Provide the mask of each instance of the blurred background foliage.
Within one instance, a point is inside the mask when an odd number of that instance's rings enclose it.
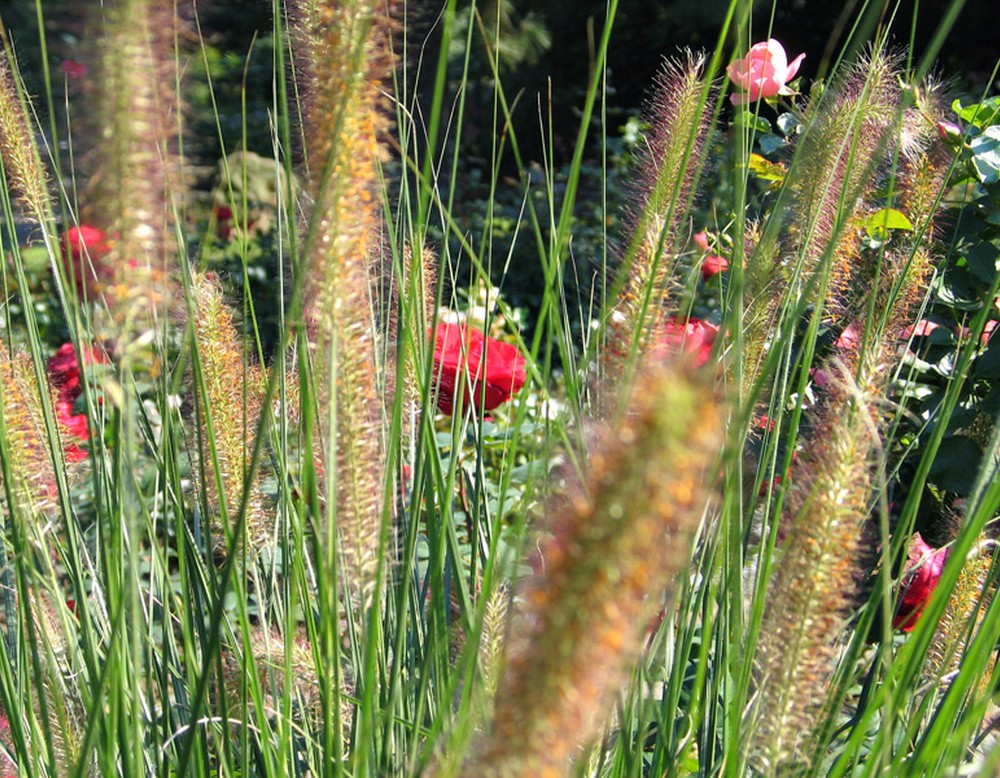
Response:
[[[454,220],[476,251],[485,252],[493,282],[502,282],[510,303],[525,310],[529,329],[541,297],[536,272],[539,240],[547,242],[547,219],[542,217],[540,236],[524,226],[525,197],[532,197],[543,216],[551,185],[557,209],[579,124],[580,110],[606,8],[605,0],[483,0],[474,7],[463,0],[455,5],[457,24],[449,49],[449,99],[456,97],[467,46],[461,33],[473,26],[461,145],[452,179],[450,148],[439,178],[442,191],[454,190]],[[632,144],[639,140],[644,102],[662,61],[682,49],[713,49],[728,6],[726,0],[678,0],[674,2],[622,1],[619,6],[608,58],[607,87],[603,96],[604,127],[598,112],[582,168],[575,212],[567,299],[577,304],[568,317],[578,335],[599,297],[609,258],[605,246],[616,244],[620,218],[628,207],[627,167]],[[205,0],[177,3],[202,38],[177,42],[186,58],[187,101],[185,155],[196,198],[209,204],[219,159],[242,148],[272,158],[276,147],[272,136],[273,68],[272,3],[268,0]],[[863,47],[872,30],[851,27],[861,8],[857,0],[786,0],[773,10],[763,5],[750,23],[751,37],[763,40],[769,31],[791,51],[808,53],[800,73],[808,83],[825,74],[835,51]],[[997,54],[991,4],[984,0],[967,1],[942,47],[937,70],[946,75],[955,95],[975,102],[987,90]],[[407,58],[418,104],[433,92],[444,2],[408,2]],[[64,62],[87,61],[88,39],[77,0],[44,0],[48,67],[59,81]],[[44,92],[35,0],[3,0],[3,18],[33,95]],[[928,48],[949,5],[948,0],[931,0],[914,8],[907,3],[893,19],[870,20],[890,24],[901,51],[913,37],[914,62]],[[512,129],[494,128],[494,74],[489,47],[497,43],[501,85],[511,107]],[[86,77],[66,80],[69,101],[87,100]],[[462,287],[474,273],[466,258],[454,268],[449,286]],[[495,148],[497,137],[514,138],[522,160],[519,165],[509,141]],[[458,241],[452,237],[451,256],[464,256]],[[440,244],[446,239],[443,230],[428,237]],[[390,176],[400,174],[398,163],[390,163]],[[713,203],[696,203],[708,213]]]

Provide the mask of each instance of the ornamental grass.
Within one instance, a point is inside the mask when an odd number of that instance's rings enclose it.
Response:
[[[10,0],[0,11],[0,268],[0,775],[449,776],[797,776],[990,774],[999,768],[997,522],[1000,512],[1000,339],[1000,100],[934,64],[963,5],[953,1],[925,45],[915,37],[927,11],[874,4],[845,10],[836,39],[820,50],[734,0],[701,45],[664,51],[639,103],[620,110],[615,91],[630,75],[615,42],[631,28],[626,3],[602,6],[583,49],[555,34],[568,16],[510,3],[419,5],[398,0],[278,0],[266,5],[144,0]],[[588,57],[576,84],[560,69],[546,93],[521,77],[578,49]],[[258,30],[235,47],[242,21]]]

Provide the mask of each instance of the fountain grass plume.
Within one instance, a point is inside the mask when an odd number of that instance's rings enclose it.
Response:
[[[41,391],[38,386],[32,360],[25,352],[17,351],[11,354],[4,344],[0,349],[0,399],[2,406],[3,438],[3,467],[0,477],[8,504],[12,503],[20,509],[33,513],[55,506],[56,480],[52,457],[45,443],[46,439]]]
[[[108,339],[116,342],[117,356],[127,356],[135,345],[138,360],[147,361],[144,351],[173,296],[173,262],[175,251],[174,197],[180,188],[176,148],[178,99],[174,34],[179,23],[173,5],[155,0],[116,0],[95,10],[101,35],[95,109],[89,119],[97,125],[89,162],[94,171],[81,198],[81,221],[98,227],[111,237],[106,264],[113,274],[103,293],[110,310]]]
[[[831,90],[811,102],[806,111],[804,132],[797,153],[796,174],[788,179],[792,218],[789,231],[796,254],[803,262],[807,277],[829,262],[830,270],[828,285],[833,298],[851,295],[858,251],[857,217],[866,215],[863,205],[873,199],[877,188],[879,170],[885,168],[889,149],[899,122],[901,96],[895,59],[876,49],[847,70]]]
[[[37,749],[36,754],[46,756],[55,774],[67,775],[80,763],[86,721],[86,709],[79,690],[79,677],[73,670],[71,659],[77,634],[67,630],[67,626],[76,624],[75,620],[65,607],[57,606],[56,598],[61,596],[61,588],[56,584],[56,594],[40,583],[28,589],[27,597],[37,652],[32,663],[31,706],[35,720],[32,737],[47,742],[46,747]],[[51,580],[55,581],[55,574],[50,569]]]
[[[679,248],[687,242],[686,222],[690,211],[694,191],[703,163],[706,139],[712,127],[710,106],[713,93],[706,80],[704,55],[688,52],[686,57],[667,62],[658,76],[648,113],[649,131],[645,148],[636,163],[638,177],[631,216],[627,219],[630,241],[620,267],[621,292],[610,316],[608,342],[603,365],[606,384],[618,388],[631,359],[641,356],[656,339],[666,318],[677,311],[671,308],[671,296],[683,285],[676,264]],[[608,415],[616,396],[600,402],[602,415]]]
[[[323,725],[323,703],[320,680],[317,675],[316,655],[303,629],[288,636],[272,626],[256,625],[251,632],[248,643],[249,655],[241,657],[238,649],[227,648],[223,656],[223,692],[229,700],[240,699],[247,672],[255,672],[265,697],[264,703],[267,716],[279,715],[284,707],[284,697],[290,697],[293,721],[306,732],[312,732]],[[346,698],[355,692],[348,682],[341,695],[340,719],[345,732],[349,732],[355,706]]]
[[[483,624],[479,647],[479,659],[483,682],[483,690],[486,698],[492,700],[496,695],[503,666],[504,636],[510,604],[510,595],[509,586],[504,583],[495,587],[486,601],[484,609]]]
[[[10,62],[10,52],[3,37],[7,56],[0,57],[0,160],[9,185],[25,218],[36,223],[46,223],[51,217],[51,202],[48,177],[39,155],[25,100],[16,85],[14,72]]]
[[[833,252],[833,280],[828,290],[827,307],[849,317],[858,331],[855,341],[843,344],[823,369],[833,377],[822,389],[821,401],[811,412],[815,423],[791,474],[792,484],[781,521],[790,528],[778,569],[768,586],[767,603],[755,660],[756,695],[747,720],[752,736],[751,762],[764,771],[777,771],[806,763],[822,715],[829,707],[828,693],[838,651],[852,607],[859,605],[859,581],[866,577],[875,561],[864,532],[875,499],[885,430],[890,420],[881,412],[895,361],[898,332],[904,322],[911,321],[915,302],[925,295],[927,278],[932,269],[929,245],[948,162],[928,142],[923,153],[905,155],[896,177],[901,202],[921,229],[898,239],[892,250],[873,253],[876,261],[864,258],[858,239],[842,226],[856,207],[862,215],[875,183],[861,179],[852,166],[873,170],[884,165],[881,158],[892,153],[897,138],[885,133],[905,129],[905,123],[894,120],[888,102],[892,89],[879,87],[879,81],[890,82],[888,64],[880,59],[871,66],[875,85],[866,88],[858,71],[848,76],[843,95],[834,100],[832,110],[843,110],[858,133],[855,147],[860,156],[845,169],[842,162],[830,156],[825,191],[829,213],[817,210],[814,217],[816,248],[803,244],[806,255],[820,259],[820,250]],[[883,94],[884,106],[859,105],[865,94]],[[799,188],[798,198],[819,196],[818,192]],[[821,123],[829,128],[841,125],[835,117]]]
[[[378,351],[369,269],[379,232],[379,165],[386,155],[382,140],[389,127],[386,92],[395,64],[391,43],[394,25],[380,0],[297,2],[294,13],[304,57],[297,62],[305,105],[304,141],[309,193],[311,197],[306,298],[306,324],[314,351],[314,370],[326,448],[336,453],[325,474],[335,491],[336,525],[349,583],[365,604],[374,590],[378,565],[383,467],[382,400],[377,383]]]
[[[743,255],[747,258],[744,271],[745,285],[745,308],[741,324],[743,344],[743,385],[748,395],[762,370],[767,354],[767,346],[773,337],[781,311],[780,301],[787,289],[784,272],[781,267],[783,248],[777,236],[773,232],[765,231],[757,220],[746,223],[743,238]]]
[[[818,296],[825,298],[825,309],[845,325],[857,312],[851,303],[856,300],[861,266],[860,222],[867,216],[879,190],[879,175],[886,170],[899,121],[901,93],[895,59],[877,49],[844,72],[826,92],[811,101],[805,109],[802,135],[781,191],[782,205],[772,217],[787,219],[787,237],[780,238],[774,224],[747,225],[743,255],[748,257],[745,270],[747,307],[743,322],[744,386],[749,389],[757,379],[773,337],[782,299],[801,293],[802,284],[817,282]]]
[[[938,135],[935,124],[945,119],[939,86],[931,84],[916,90],[918,105],[904,113],[903,130],[906,140],[902,145],[895,181],[896,207],[912,221],[913,230],[896,232],[890,247],[888,270],[882,282],[884,304],[892,313],[886,324],[888,331],[898,338],[906,325],[910,324],[923,299],[937,259],[945,253],[939,242],[944,214],[941,201],[955,154]]]
[[[254,553],[273,539],[273,530],[265,509],[260,473],[250,474],[248,468],[266,390],[266,378],[260,365],[247,358],[233,312],[224,300],[221,285],[208,275],[196,275],[192,282],[192,319],[197,358],[196,393],[198,400],[198,420],[195,447],[199,455],[201,480],[215,557],[219,558],[243,546],[244,538],[229,538],[230,529],[243,501],[245,488],[252,490],[246,501],[245,536],[247,550]]]
[[[767,589],[766,607],[754,660],[755,694],[748,716],[748,742],[752,743],[751,762],[767,773],[805,761],[827,697],[836,657],[851,608],[855,603],[859,574],[867,560],[862,552],[862,525],[867,518],[875,476],[877,446],[871,435],[870,411],[860,402],[861,394],[844,391],[829,405],[808,447],[796,461],[791,474],[791,488],[781,520],[792,525],[780,561]],[[838,380],[846,387],[852,379],[846,367]]]
[[[506,664],[497,683],[498,690],[489,731],[461,774],[499,777],[564,775],[583,744],[597,734],[632,661],[638,656],[647,625],[660,607],[662,594],[683,571],[690,557],[692,537],[710,501],[707,486],[721,446],[721,407],[712,390],[690,374],[673,366],[657,366],[640,374],[627,415],[605,431],[600,444],[593,446],[585,487],[566,501],[531,561],[535,573],[515,599],[513,620],[508,632]]]
[[[56,506],[56,475],[45,432],[43,391],[38,386],[33,363],[28,353],[17,351],[11,354],[6,347],[0,349],[0,486],[5,540],[16,551],[13,560],[0,550],[2,586],[8,588],[16,575],[18,584],[6,590],[0,610],[0,631],[6,636],[14,634],[11,621],[16,619],[30,638],[21,648],[22,655],[32,657],[16,670],[28,674],[31,703],[20,722],[28,742],[37,741],[33,754],[54,766],[58,774],[66,774],[76,762],[82,738],[82,705],[75,675],[69,669],[74,638],[67,637],[67,624],[76,623],[66,615],[66,606],[58,606],[54,592],[62,591],[50,563],[44,572],[38,569],[53,552],[53,538],[56,528],[44,520],[44,512]],[[30,771],[27,764],[21,763],[26,775]]]
[[[965,646],[971,641],[982,624],[991,599],[996,596],[997,582],[989,575],[994,564],[993,553],[995,541],[985,535],[966,559],[934,634],[929,647],[923,675],[925,679],[937,686],[948,680],[950,675],[959,670]],[[987,672],[983,677],[982,692],[989,693],[988,683],[991,673]]]
[[[427,336],[434,320],[437,298],[438,263],[436,253],[430,246],[424,245],[418,260],[414,261],[414,247],[408,243],[403,248],[400,267],[382,270],[387,282],[382,289],[386,309],[381,316],[384,322],[386,352],[385,356],[384,397],[390,406],[397,391],[403,391],[403,408],[402,443],[404,451],[413,444],[417,418],[424,396],[420,376],[432,340]]]

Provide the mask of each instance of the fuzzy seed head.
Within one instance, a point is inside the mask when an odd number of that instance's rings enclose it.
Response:
[[[376,376],[377,347],[369,269],[377,244],[379,225],[377,186],[379,165],[386,154],[381,141],[388,128],[385,91],[395,64],[390,40],[394,27],[380,1],[346,2],[319,0],[297,4],[298,35],[303,47],[302,88],[306,98],[304,136],[309,188],[313,203],[311,217],[315,237],[309,253],[307,289],[307,326],[318,358],[316,372],[321,416],[334,419],[332,448],[335,452],[336,514],[339,539],[350,585],[365,603],[373,592],[379,554],[383,449],[380,394]]]
[[[260,419],[266,387],[266,379],[260,366],[246,357],[244,341],[235,322],[233,312],[224,300],[221,288],[215,280],[205,275],[197,275],[192,284],[195,339],[204,392],[196,386],[201,420],[195,448],[199,455],[214,551],[217,557],[228,552],[225,529],[222,524],[223,510],[231,527],[242,504],[254,439]],[[272,528],[266,512],[259,473],[249,483],[250,494],[246,508],[245,535],[252,554],[272,540]],[[221,496],[216,485],[220,480],[223,486]],[[207,430],[210,426],[212,434],[210,441]]]
[[[639,360],[656,338],[663,322],[676,311],[671,305],[671,295],[682,282],[676,275],[675,261],[679,245],[687,241],[681,236],[691,205],[692,193],[702,165],[706,138],[711,129],[711,113],[702,101],[706,86],[703,56],[688,52],[686,58],[667,62],[657,80],[649,112],[650,134],[637,166],[640,173],[629,223],[630,243],[622,263],[623,287],[609,323],[608,344],[603,367],[607,384],[619,386],[627,369],[635,333],[640,333],[637,356]],[[599,399],[602,416],[610,413],[610,403]]]
[[[45,222],[52,208],[48,190],[48,178],[39,158],[33,130],[20,95],[15,85],[14,76],[9,61],[3,57],[0,61],[0,157],[10,188],[16,195],[24,217],[37,223]]]
[[[856,213],[868,215],[858,207],[873,196],[879,167],[883,162],[894,138],[899,119],[900,92],[895,61],[879,52],[875,52],[850,69],[830,95],[825,94],[807,108],[806,130],[800,143],[801,164],[797,165],[798,176],[789,180],[795,208],[790,233],[795,237],[797,254],[803,258],[807,273],[813,273],[827,257],[832,257],[830,285],[833,296],[848,292],[856,265],[857,241]]]
[[[175,145],[177,104],[174,35],[177,24],[173,6],[152,0],[121,0],[97,10],[103,37],[95,109],[89,120],[96,122],[96,141],[91,155],[94,171],[83,199],[82,220],[98,226],[113,239],[107,264],[113,275],[103,292],[111,313],[108,340],[118,340],[121,354],[130,354],[130,344],[143,342],[173,297],[172,271],[174,251],[173,199],[180,190]]]
[[[692,536],[710,500],[705,485],[721,444],[720,406],[713,393],[684,372],[660,367],[643,375],[638,382],[627,418],[605,432],[590,461],[587,496],[565,501],[548,537],[541,542],[532,563],[536,574],[521,588],[508,638],[507,663],[499,680],[491,731],[464,774],[490,776],[564,775],[580,746],[599,730],[610,700],[639,652],[646,625],[659,608],[663,592],[688,561]]]
[[[30,355],[19,351],[11,354],[5,346],[0,348],[0,393],[7,445],[10,461],[6,463],[11,475],[12,483],[3,485],[3,475],[0,471],[0,484],[7,488],[22,510],[36,512],[53,506],[56,495],[56,480],[52,462],[47,448],[41,396]]]

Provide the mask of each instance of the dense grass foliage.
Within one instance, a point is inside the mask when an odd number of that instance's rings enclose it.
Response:
[[[513,116],[528,98],[504,86],[552,45],[544,18],[502,3],[444,3],[428,49],[413,37],[430,13],[399,0],[273,0],[271,31],[245,60],[244,93],[232,84],[241,69],[205,36],[197,4],[119,0],[19,9],[0,61],[0,185],[3,291],[0,335],[0,775],[331,775],[374,776],[981,775],[998,768],[996,519],[1000,514],[1000,338],[1000,97],[955,95],[929,73],[961,3],[950,6],[920,59],[899,5],[863,5],[840,53],[812,51],[753,26],[749,5],[732,0],[707,50],[668,52],[643,109],[620,128],[608,121],[608,79],[621,7],[612,0],[594,26],[587,78],[576,85],[577,137],[554,137],[552,109],[567,97],[537,96],[538,138],[524,139]],[[17,44],[31,36],[41,70],[26,75]],[[74,40],[73,59],[48,53],[58,35]],[[218,142],[224,154],[209,167],[202,155]]]

